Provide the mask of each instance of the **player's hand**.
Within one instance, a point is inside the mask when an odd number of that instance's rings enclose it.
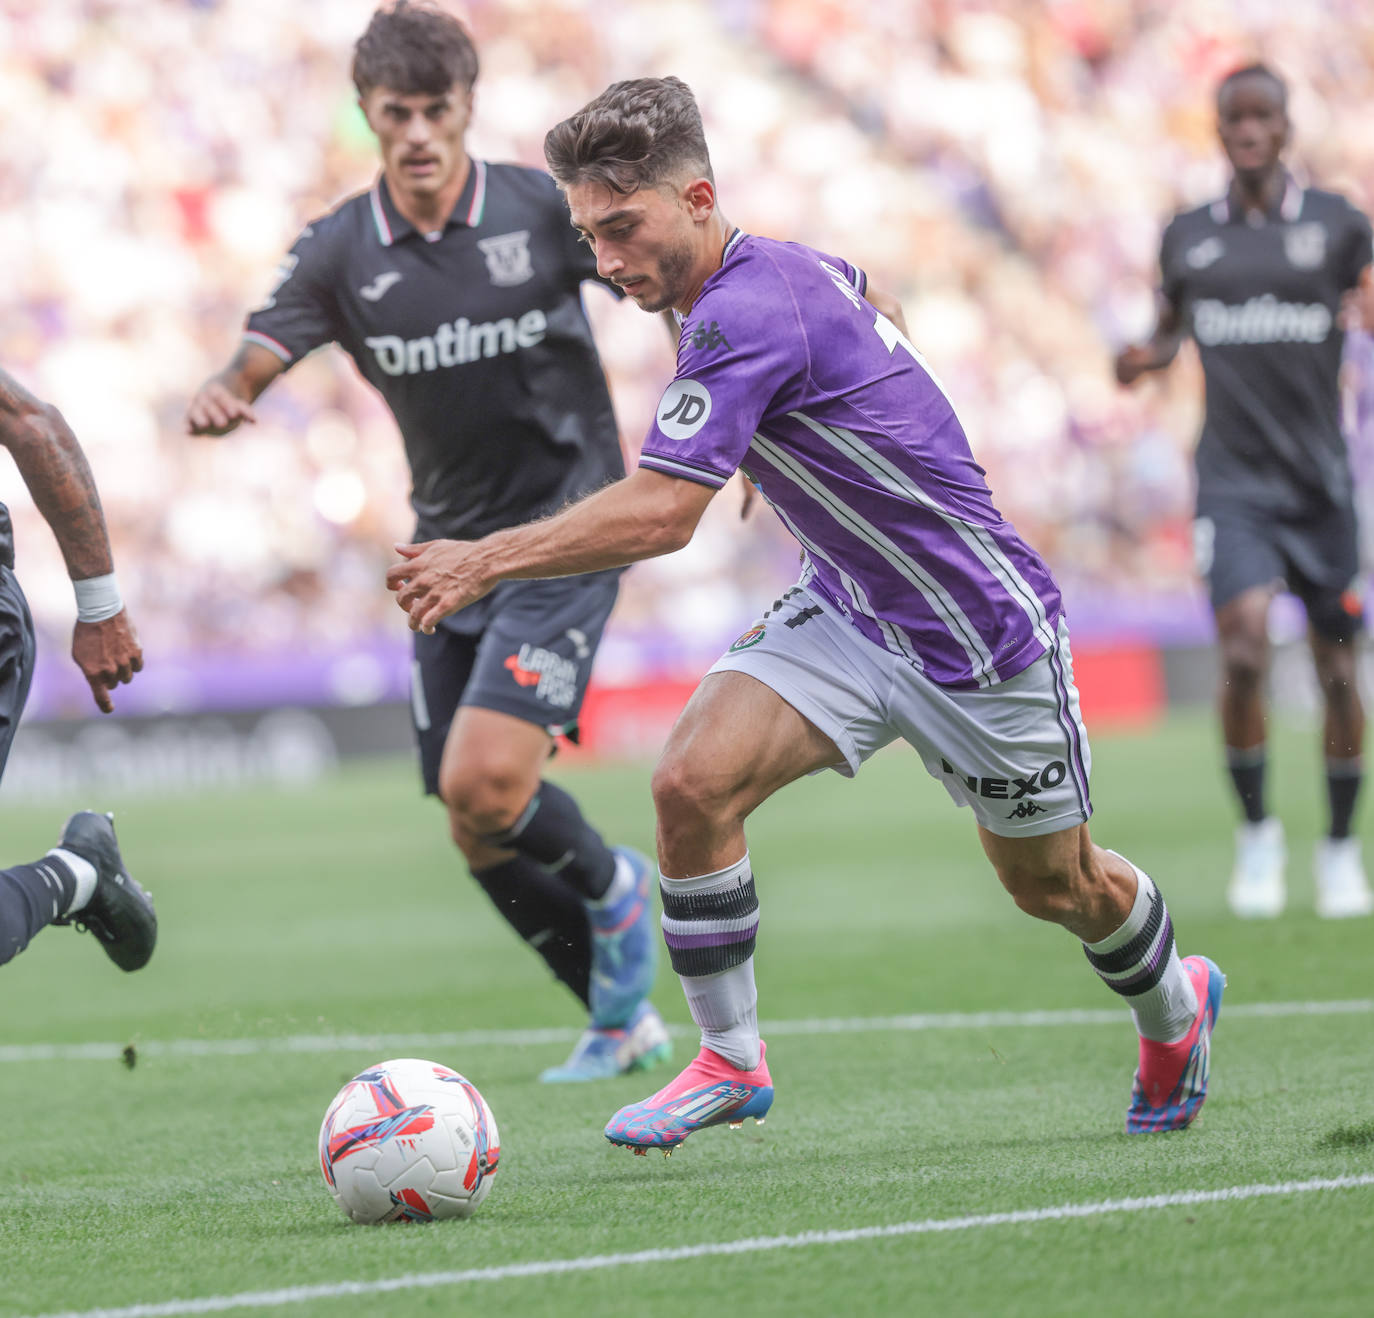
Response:
[[[118,684],[127,684],[143,666],[142,651],[126,609],[101,622],[76,622],[73,633],[72,657],[88,682],[98,708],[104,713],[112,713],[114,706],[110,691]]]
[[[397,603],[408,614],[410,629],[430,634],[440,620],[487,594],[496,582],[487,579],[478,564],[474,541],[435,540],[418,544],[394,546],[403,560],[388,567],[385,584],[397,595]]]
[[[242,421],[255,425],[257,419],[249,402],[235,394],[217,379],[211,379],[200,388],[188,404],[186,415],[187,432],[192,435],[219,436],[232,432]]]
[[[1128,386],[1132,384],[1153,365],[1153,355],[1147,347],[1140,345],[1132,345],[1121,351],[1115,359],[1115,377],[1120,384]]]

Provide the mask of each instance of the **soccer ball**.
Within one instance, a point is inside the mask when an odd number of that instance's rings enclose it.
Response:
[[[344,1213],[355,1222],[367,1224],[399,1220],[422,1221],[471,1216],[489,1192],[500,1155],[498,1131],[491,1110],[474,1085],[457,1072],[437,1063],[416,1059],[396,1059],[376,1064],[349,1080],[328,1107],[319,1134],[319,1155],[324,1182]]]

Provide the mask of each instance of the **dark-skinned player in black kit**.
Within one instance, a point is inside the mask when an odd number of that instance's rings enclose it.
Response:
[[[1285,82],[1265,65],[1249,65],[1223,79],[1217,93],[1218,131],[1234,173],[1226,196],[1176,217],[1162,236],[1159,324],[1147,343],[1126,348],[1116,359],[1116,376],[1123,385],[1172,363],[1185,333],[1198,345],[1206,386],[1206,415],[1198,447],[1195,546],[1200,571],[1208,582],[1223,664],[1220,712],[1228,769],[1243,815],[1227,897],[1235,914],[1248,918],[1276,917],[1287,902],[1283,827],[1266,802],[1266,683],[1270,654],[1267,615],[1276,592],[1287,588],[1306,605],[1310,645],[1324,704],[1323,745],[1330,826],[1315,855],[1316,910],[1328,918],[1369,915],[1374,907],[1352,822],[1361,779],[1365,716],[1357,683],[1358,642],[1364,625],[1353,481],[1340,422],[1338,379],[1346,324],[1353,317],[1374,325],[1370,221],[1342,195],[1301,185],[1282,161],[1291,135]]]

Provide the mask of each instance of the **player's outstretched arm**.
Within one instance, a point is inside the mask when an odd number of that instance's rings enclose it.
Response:
[[[142,653],[116,583],[106,524],[91,470],[77,439],[56,408],[36,398],[4,372],[0,370],[0,443],[9,450],[34,502],[52,530],[74,584],[79,616],[73,632],[72,656],[88,682],[98,707],[107,714],[114,709],[109,691],[118,683],[127,683],[142,666]]]
[[[1182,317],[1176,305],[1160,293],[1160,307],[1156,330],[1146,343],[1127,346],[1117,356],[1114,362],[1115,376],[1121,385],[1131,385],[1146,372],[1167,368],[1176,356],[1182,341]]]
[[[440,620],[484,596],[502,580],[563,577],[611,568],[672,552],[687,544],[716,489],[639,467],[626,478],[604,488],[550,518],[499,531],[473,542],[442,540],[396,547],[402,559],[387,570],[387,587],[396,592],[398,605],[407,612],[412,630],[431,632]]]
[[[258,344],[245,340],[228,366],[202,384],[188,405],[186,416],[187,432],[193,435],[221,436],[235,429],[242,422],[257,423],[252,404],[285,368],[285,363],[275,354]]]

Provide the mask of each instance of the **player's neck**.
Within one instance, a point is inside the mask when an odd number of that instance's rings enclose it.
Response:
[[[1231,197],[1235,206],[1243,212],[1267,215],[1277,207],[1282,199],[1287,186],[1287,172],[1281,160],[1265,171],[1255,174],[1234,174],[1231,186]]]
[[[698,298],[705,283],[723,265],[724,251],[736,227],[718,212],[714,212],[707,223],[707,231],[702,237],[703,245],[703,259],[697,270],[698,276],[685,295],[675,303],[674,307],[685,319]]]
[[[421,234],[428,234],[442,229],[446,224],[464,190],[472,167],[471,157],[464,154],[454,176],[440,191],[417,193],[409,191],[388,172],[385,176],[390,197],[398,212]]]

